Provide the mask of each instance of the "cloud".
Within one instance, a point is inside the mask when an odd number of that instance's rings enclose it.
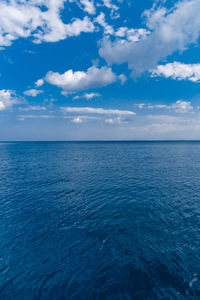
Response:
[[[12,107],[12,105],[17,104],[18,102],[15,91],[3,89],[1,90],[0,91],[0,111],[2,111]]]
[[[42,90],[33,89],[29,89],[31,90],[24,91],[24,95],[29,96],[35,97],[43,92]]]
[[[175,116],[167,115],[148,115],[146,119],[150,121],[150,124],[147,123],[146,125],[142,126],[146,132],[153,136],[161,135],[161,137],[165,137],[165,134],[169,134],[168,138],[172,137],[176,139],[181,139],[179,138],[186,139],[184,138],[190,139],[192,138],[192,134],[194,134],[194,136],[199,132],[200,126],[200,120],[199,116],[192,115],[192,117]]]
[[[96,12],[96,11],[93,1],[85,0],[80,0],[81,4],[84,6],[84,10],[88,13],[91,14],[95,14]]]
[[[116,39],[114,42],[107,38],[103,40],[99,53],[109,64],[118,63],[116,64],[128,63],[129,69],[132,69],[132,76],[138,76],[144,72],[155,68],[158,62],[164,59],[177,50],[184,51],[189,45],[197,42],[200,34],[200,17],[199,19],[200,4],[200,0],[183,0],[185,1],[180,1],[171,9],[167,10],[166,8],[153,6],[153,8],[144,12],[144,16],[146,17],[146,26],[152,32],[137,42],[126,40]]]
[[[114,10],[118,10],[119,8],[119,7],[113,4],[112,4],[111,0],[103,0],[104,6],[105,6],[110,9]]]
[[[133,105],[137,107],[140,109],[143,109],[145,107],[145,103],[137,103]]]
[[[43,0],[35,0],[23,1],[13,0],[11,1],[0,1],[0,46],[10,46],[15,39],[22,38],[27,38],[32,36],[33,42],[37,43],[46,42],[54,42],[65,39],[72,36],[76,36],[83,32],[94,32],[94,26],[88,17],[86,17],[82,20],[74,17],[67,25],[62,21],[61,12],[63,10],[66,0],[49,1]],[[89,9],[89,1],[85,1],[85,9],[91,12],[91,5]]]
[[[131,42],[137,42],[146,37],[150,34],[150,31],[147,30],[142,28],[137,29],[133,28],[124,27],[121,27],[115,32],[115,36],[122,38],[127,38],[125,39]],[[122,39],[122,43],[124,43],[123,41]]]
[[[159,122],[166,123],[178,123],[176,122],[182,120],[182,116],[181,119],[179,116],[177,119],[177,116],[165,115],[147,115],[147,119],[148,119]]]
[[[189,112],[193,110],[193,108],[191,104],[191,102],[178,100],[179,101],[175,101],[177,102],[173,104],[172,103],[171,108],[175,110],[175,112],[180,113],[184,113]]]
[[[105,15],[102,11],[99,16],[95,19],[95,23],[96,22],[104,28],[104,33],[107,34],[112,35],[114,34],[114,30],[112,26],[107,24],[107,22],[105,20]]]
[[[83,115],[78,115],[80,116],[76,116],[84,120],[99,120],[102,118],[100,117],[93,116]],[[68,119],[72,119],[75,117],[73,116],[64,115],[62,118]]]
[[[101,118],[99,117],[84,115],[80,115],[82,116],[65,116],[62,118],[71,119],[71,122],[74,123],[78,124],[81,123],[85,122],[89,120],[89,121],[93,120],[91,121],[96,120],[101,120]]]
[[[78,113],[95,114],[113,115],[135,115],[135,112],[131,111],[124,110],[112,109],[97,108],[87,107],[61,107],[62,112],[65,113],[75,113],[80,114]]]
[[[127,123],[124,119],[118,116],[119,117],[111,118],[107,118],[105,119],[101,117],[97,117],[91,116],[83,115],[81,116],[75,116],[77,117],[71,116],[64,116],[64,118],[72,119],[71,122],[74,123],[82,123],[89,120],[102,120],[106,123],[111,124],[118,124]],[[106,112],[103,114],[107,115],[108,113]]]
[[[112,124],[117,124],[126,123],[121,117],[117,117],[115,118],[111,118],[105,119],[105,123]]]
[[[44,80],[42,79],[38,79],[35,83],[36,87],[40,87],[41,86],[44,84]]]
[[[168,109],[173,110],[178,113],[184,113],[191,112],[193,109],[193,105],[192,107],[191,103],[192,102],[179,100],[174,103],[170,105],[156,104],[158,105],[148,105],[148,108],[151,109]]]
[[[71,122],[74,123],[82,123],[83,121],[83,119],[79,117],[76,117],[72,119]]]
[[[200,80],[200,64],[186,64],[178,62],[172,62],[174,63],[170,63],[163,65],[159,65],[155,68],[157,69],[152,70],[152,77],[157,76],[163,76],[166,78],[170,78],[180,80],[189,80],[195,82],[199,82]]]
[[[73,70],[69,70],[62,74],[55,72],[49,71],[46,75],[45,80],[49,83],[58,87],[62,88],[66,94],[68,93],[72,93],[82,91],[84,90],[106,86],[116,81],[118,78],[115,73],[112,72],[111,68],[107,67],[98,68],[95,66],[91,66],[86,72],[83,71],[79,71],[73,72]]]
[[[18,116],[19,120],[24,121],[26,119],[51,119],[56,117],[52,115],[20,115]]]
[[[133,125],[129,124],[125,129],[124,134],[127,133],[128,138],[137,139],[155,140],[162,139],[160,140],[173,139],[198,139],[200,130],[200,114],[181,114],[172,116],[172,115],[165,114],[157,115],[153,114],[153,115],[140,116],[136,123],[135,121]]]
[[[78,95],[73,97],[73,100],[76,100],[81,98],[85,98],[86,100],[90,100],[97,97],[99,97],[102,95],[99,93],[85,93],[82,95]]]
[[[81,33],[83,32],[87,33],[92,32],[96,29],[95,28],[93,24],[88,17],[84,17],[84,19],[83,20],[79,19],[78,18],[74,20],[71,24],[66,24],[65,27],[65,35],[63,39],[64,39],[67,37],[77,36]],[[55,39],[51,41],[58,41],[57,37],[55,32]]]
[[[18,109],[21,111],[41,111],[42,109],[42,111],[46,110],[46,107],[42,106],[35,106],[29,105],[31,106],[23,107],[25,108],[21,107]]]
[[[122,86],[124,84],[127,79],[127,78],[124,74],[120,74],[118,77],[121,82]]]
[[[96,18],[94,21],[100,25],[104,28],[104,34],[110,36],[114,36],[118,38],[122,38],[124,39],[117,40],[122,42],[122,44],[127,40],[129,41],[136,42],[144,38],[149,34],[150,34],[150,31],[147,30],[142,28],[137,29],[125,27],[121,27],[119,28],[115,31],[113,27],[106,22],[105,17],[105,15],[102,11]]]
[[[150,109],[168,109],[172,107],[169,105],[160,104],[156,104],[154,105],[149,105],[147,106],[149,110]]]

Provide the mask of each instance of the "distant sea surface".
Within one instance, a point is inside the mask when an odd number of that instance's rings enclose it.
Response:
[[[200,299],[200,142],[24,142],[0,143],[0,300],[15,300],[65,300],[79,300],[182,299]]]

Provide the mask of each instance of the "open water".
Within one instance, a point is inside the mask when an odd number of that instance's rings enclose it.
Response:
[[[55,300],[79,300],[182,299],[200,299],[200,142],[24,142],[0,143],[0,300],[19,300],[47,299]]]

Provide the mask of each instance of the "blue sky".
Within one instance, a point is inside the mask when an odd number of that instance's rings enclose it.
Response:
[[[199,49],[200,21],[199,15],[200,7],[200,0],[165,1],[139,0],[126,1],[122,0],[101,0],[97,1],[87,0],[13,0],[7,1],[1,0],[0,6],[0,140],[103,140],[184,139],[200,139],[200,53]]]

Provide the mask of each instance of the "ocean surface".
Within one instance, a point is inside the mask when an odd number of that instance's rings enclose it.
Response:
[[[53,300],[86,300],[175,299],[200,299],[200,142],[24,142],[0,143],[0,300],[21,300],[45,299]]]

